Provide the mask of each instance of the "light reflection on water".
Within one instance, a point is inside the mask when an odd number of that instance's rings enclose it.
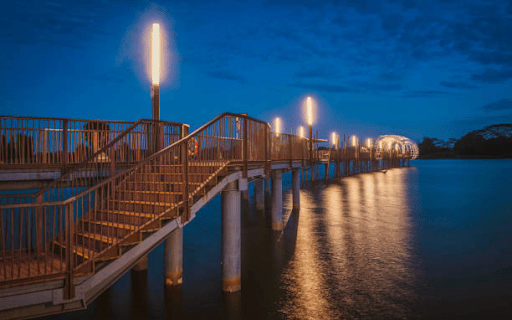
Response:
[[[303,190],[301,194],[301,206],[295,254],[283,272],[284,283],[287,289],[286,297],[280,311],[292,318],[336,318],[386,317],[401,318],[411,315],[416,301],[414,271],[409,268],[410,251],[409,238],[410,230],[409,183],[405,178],[411,174],[406,170],[389,170],[386,174],[380,173],[367,174],[345,178],[337,182],[309,190]],[[319,207],[317,203],[326,204]]]
[[[348,177],[326,183],[318,182],[301,189],[301,210],[292,213],[291,177],[289,173],[283,176],[283,196],[285,231],[273,232],[270,228],[270,206],[265,211],[256,211],[251,189],[250,202],[242,201],[242,291],[234,295],[221,294],[220,197],[214,198],[184,230],[184,285],[177,290],[166,290],[163,281],[163,245],[149,253],[149,269],[144,276],[129,272],[83,311],[50,317],[46,319],[336,319],[459,318],[512,319],[512,197],[512,161],[476,161],[446,160],[414,162],[417,167],[397,169]]]

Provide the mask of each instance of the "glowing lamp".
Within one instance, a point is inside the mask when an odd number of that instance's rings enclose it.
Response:
[[[312,101],[311,97],[308,97],[307,100],[307,108],[308,124],[311,125],[312,125],[313,121]]]
[[[280,118],[276,118],[275,121],[275,133],[278,134],[280,133],[280,127],[281,123],[280,122]]]
[[[334,146],[336,143],[336,133],[334,132],[332,132],[332,138],[331,136],[332,145]]]
[[[371,148],[371,139],[368,139],[367,142],[368,144],[368,148]]]
[[[304,128],[302,125],[299,129],[299,134],[301,138],[304,138]]]
[[[158,23],[154,23],[153,25],[152,42],[152,81],[153,85],[159,85],[160,75],[160,28]]]
[[[355,134],[352,138],[352,144],[355,148],[356,144],[356,138]]]

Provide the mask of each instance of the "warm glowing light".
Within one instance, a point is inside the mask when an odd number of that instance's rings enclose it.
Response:
[[[281,123],[280,122],[280,118],[276,118],[275,121],[275,133],[279,134],[280,132],[280,127]]]
[[[392,142],[389,142],[388,144],[388,148],[391,149],[392,147]]]
[[[335,144],[336,146],[336,133],[334,132],[333,131],[331,139],[333,147]]]
[[[311,97],[308,97],[307,100],[307,108],[308,124],[311,125],[312,125],[313,121],[312,101]]]
[[[396,149],[397,153],[399,150],[399,146],[400,145],[396,144]]]
[[[368,144],[368,148],[371,148],[371,139],[368,139],[367,142]]]
[[[382,141],[379,141],[379,149],[382,149]]]
[[[299,134],[301,138],[304,138],[304,128],[302,125],[299,129]]]
[[[155,23],[153,24],[152,45],[152,79],[153,85],[159,85],[160,75],[160,29],[159,24]]]
[[[352,144],[355,148],[356,144],[356,138],[355,134],[352,138]]]

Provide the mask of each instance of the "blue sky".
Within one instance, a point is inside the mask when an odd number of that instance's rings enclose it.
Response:
[[[491,124],[512,123],[512,1],[253,1],[54,1],[12,1],[2,4],[0,15],[0,92],[1,115],[62,117],[128,120],[151,117],[150,78],[148,71],[149,34],[152,22],[160,22],[164,31],[165,57],[161,87],[161,119],[189,123],[193,130],[224,111],[244,113],[270,122],[278,115],[288,131],[304,123],[303,100],[310,94],[316,103],[315,127],[325,138],[330,132],[367,137],[383,134],[397,134],[420,140],[424,135],[447,139]]]

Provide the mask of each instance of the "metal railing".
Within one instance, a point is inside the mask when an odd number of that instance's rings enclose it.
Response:
[[[73,119],[0,116],[0,168],[36,168],[61,167],[80,162],[87,158],[112,140],[120,133],[126,130],[134,122]]]
[[[37,194],[38,201],[30,203],[21,200],[16,203],[0,205],[0,286],[24,283],[42,278],[65,278],[69,295],[73,292],[73,277],[78,274],[94,272],[94,263],[102,259],[113,258],[120,252],[120,246],[132,244],[140,231],[159,227],[159,219],[180,217],[184,223],[190,219],[190,209],[197,197],[205,194],[207,185],[214,185],[218,175],[230,165],[240,167],[246,177],[249,166],[264,165],[267,170],[272,161],[309,161],[309,140],[292,135],[271,133],[268,123],[244,115],[224,113],[183,138],[174,142],[160,143],[167,133],[170,137],[175,133],[156,125],[157,130],[140,132],[148,120],[141,120],[126,130],[134,135],[121,135],[95,152],[85,161],[52,186],[52,190],[66,189],[69,183],[75,188],[68,199],[63,201],[64,195]],[[352,148],[346,147],[336,150],[327,150],[332,161],[353,160],[362,153],[362,147]],[[144,145],[162,149],[155,153],[140,156],[119,147],[127,145],[130,151],[139,137],[148,137]],[[94,170],[104,172],[95,176],[105,178],[86,190],[81,190],[81,184],[72,184],[88,177],[89,164],[94,164]],[[85,237],[86,225],[92,220],[100,226],[101,235]],[[131,167],[120,172],[112,169],[112,163],[117,163],[124,157],[126,163],[134,163]],[[321,159],[323,150],[314,150],[313,161]],[[103,151],[110,161],[100,161],[96,159]],[[112,227],[123,225],[124,229]],[[123,217],[122,212],[131,213]]]

